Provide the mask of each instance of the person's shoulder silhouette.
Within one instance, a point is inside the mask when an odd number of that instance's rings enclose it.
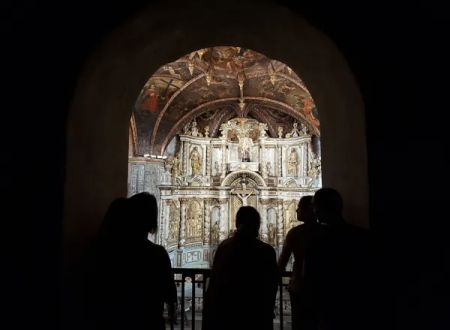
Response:
[[[346,329],[367,328],[367,324],[363,325],[360,316],[364,314],[362,307],[365,300],[364,294],[367,287],[367,279],[366,265],[369,258],[369,252],[365,241],[369,237],[364,235],[365,231],[347,223],[342,216],[343,206],[343,201],[339,192],[331,188],[322,188],[316,192],[313,198],[313,210],[320,224],[320,229],[313,238],[311,247],[305,257],[305,275],[309,284],[313,287],[321,312],[325,329]],[[358,315],[350,315],[348,310],[358,311]]]
[[[278,274],[275,251],[271,246],[257,239],[260,225],[260,217],[258,211],[252,207],[244,206],[239,209],[236,216],[236,231],[234,235],[221,243],[215,253],[210,282],[205,298],[203,329],[246,329],[250,328],[269,329],[273,326],[273,310],[278,281]],[[228,314],[229,306],[233,306],[232,312]]]
[[[153,329],[164,329],[164,321],[163,316],[164,302],[171,304],[176,302],[176,289],[173,278],[170,261],[167,253],[163,247],[155,244],[148,240],[148,234],[157,231],[157,202],[155,197],[148,193],[139,193],[124,201],[121,199],[113,202],[106,215],[104,223],[100,231],[94,268],[94,274],[96,286],[94,289],[97,293],[95,301],[96,313],[94,317],[98,329],[140,328],[149,327]]]

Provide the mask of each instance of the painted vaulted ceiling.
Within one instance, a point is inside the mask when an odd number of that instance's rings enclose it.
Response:
[[[163,154],[171,140],[180,132],[186,124],[196,119],[201,132],[207,125],[211,136],[218,136],[221,123],[236,117],[249,117],[268,124],[269,136],[278,137],[278,129],[281,125],[285,134],[292,128],[293,122],[299,122],[306,126],[312,135],[320,136],[320,124],[317,111],[311,95],[300,78],[285,64],[248,49],[237,47],[214,47],[198,50],[160,68],[150,78],[144,86],[137,99],[131,123],[136,153]]]

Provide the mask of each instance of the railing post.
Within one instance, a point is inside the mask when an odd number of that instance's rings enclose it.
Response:
[[[191,328],[193,330],[195,330],[195,273],[196,272],[192,273],[192,298],[191,303],[192,307]]]
[[[184,293],[185,287],[185,274],[183,273],[182,272],[181,290],[181,330],[184,330],[184,325],[185,319],[184,321],[185,305],[185,291]]]
[[[283,276],[280,276],[280,281],[279,285],[280,291],[279,297],[280,315],[280,330],[283,330],[284,326],[283,321]]]

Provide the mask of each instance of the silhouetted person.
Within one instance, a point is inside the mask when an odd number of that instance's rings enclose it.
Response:
[[[294,254],[294,262],[292,276],[289,285],[292,313],[292,329],[317,329],[318,325],[317,312],[314,305],[314,300],[308,287],[305,287],[303,275],[303,270],[304,258],[310,244],[313,236],[318,229],[319,225],[316,220],[313,210],[312,203],[312,196],[303,196],[298,203],[297,212],[297,219],[304,223],[289,230],[285,240],[281,254],[279,258],[278,265],[281,271],[284,271],[291,255]]]
[[[260,223],[260,217],[257,210],[249,206],[244,206],[239,209],[236,216],[236,230],[235,235],[223,241],[218,247],[214,257],[209,287],[206,291],[203,318],[203,330],[242,329],[273,329],[274,305],[279,277],[276,261],[276,255],[274,249],[269,245],[257,239]]]
[[[319,312],[321,323],[321,329],[368,329],[371,320],[365,319],[365,310],[369,307],[366,305],[368,282],[367,266],[369,261],[368,246],[368,237],[363,230],[346,223],[342,216],[343,202],[341,196],[336,190],[329,188],[322,188],[316,192],[313,198],[313,209],[320,225],[320,230],[314,233],[311,243],[305,255],[304,270],[305,285],[311,288]]]
[[[168,255],[164,248],[151,242],[147,238],[149,233],[154,233],[157,228],[157,203],[155,197],[147,193],[141,193],[130,197],[127,201],[119,200],[113,202],[106,215],[99,234],[99,238],[95,245],[89,275],[88,287],[90,300],[90,314],[97,329],[165,329],[165,322],[163,316],[164,302],[168,305],[172,317],[176,298],[176,289]]]

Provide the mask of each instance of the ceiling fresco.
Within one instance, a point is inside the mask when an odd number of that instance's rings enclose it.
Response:
[[[198,50],[160,68],[154,74],[145,84],[137,99],[133,116],[137,144],[136,154],[162,154],[170,141],[181,131],[186,124],[195,118],[200,129],[209,125],[211,136],[216,136],[221,123],[235,117],[250,117],[268,124],[269,136],[277,137],[278,126],[283,127],[286,132],[294,121],[303,122],[314,136],[320,136],[320,124],[317,111],[311,96],[301,79],[285,64],[248,49],[237,47],[212,47]]]

